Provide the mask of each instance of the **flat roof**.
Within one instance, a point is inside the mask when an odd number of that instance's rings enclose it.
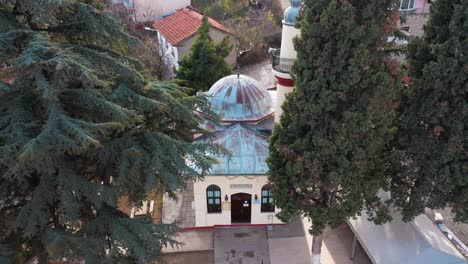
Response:
[[[468,263],[464,257],[426,215],[420,215],[410,222],[403,222],[400,212],[395,211],[392,216],[394,221],[381,225],[377,225],[367,219],[367,215],[363,210],[362,214],[355,219],[348,220],[348,224],[373,263],[384,264],[457,264]]]

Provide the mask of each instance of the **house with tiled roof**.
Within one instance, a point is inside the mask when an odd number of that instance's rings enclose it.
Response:
[[[157,39],[164,54],[166,54],[166,63],[177,69],[179,59],[189,54],[192,45],[196,37],[198,30],[202,23],[203,14],[199,11],[192,7],[189,6],[178,10],[174,13],[154,23],[152,27],[157,33]],[[210,35],[214,42],[221,42],[226,37],[228,37],[232,46],[235,47],[235,39],[234,34],[230,30],[213,19],[209,17],[209,21],[211,25]],[[235,49],[233,49],[226,59],[227,63],[234,65],[236,60]]]
[[[421,37],[423,34],[423,28],[427,21],[429,13],[431,0],[400,0],[400,10],[405,17],[406,17],[406,21],[401,25],[401,28],[409,33],[409,35]]]

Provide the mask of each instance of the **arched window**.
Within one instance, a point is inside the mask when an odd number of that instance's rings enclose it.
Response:
[[[211,185],[209,186],[208,186],[206,191],[207,199],[207,212],[210,213],[220,213],[221,211],[221,192],[220,188],[216,185]]]
[[[271,187],[269,184],[262,186],[261,195],[261,212],[273,212],[275,211],[275,207],[273,204],[273,198],[272,194]]]

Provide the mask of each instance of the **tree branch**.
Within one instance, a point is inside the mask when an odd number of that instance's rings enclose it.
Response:
[[[18,208],[24,206],[26,203],[26,201],[21,202],[16,204],[8,205],[10,206],[5,206],[0,208],[0,212],[4,212],[9,210]]]
[[[30,26],[32,30],[36,31],[49,32],[61,32],[69,30],[73,28],[78,28],[84,24],[81,22],[77,23],[64,24],[55,26],[52,27],[42,28],[41,28],[34,24],[30,23],[29,26]]]

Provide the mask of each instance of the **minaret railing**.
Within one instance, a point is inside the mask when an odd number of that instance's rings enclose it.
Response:
[[[280,55],[280,49],[276,50],[271,53],[272,57],[272,68],[276,71],[283,73],[290,73],[295,59],[285,58],[281,58]]]

